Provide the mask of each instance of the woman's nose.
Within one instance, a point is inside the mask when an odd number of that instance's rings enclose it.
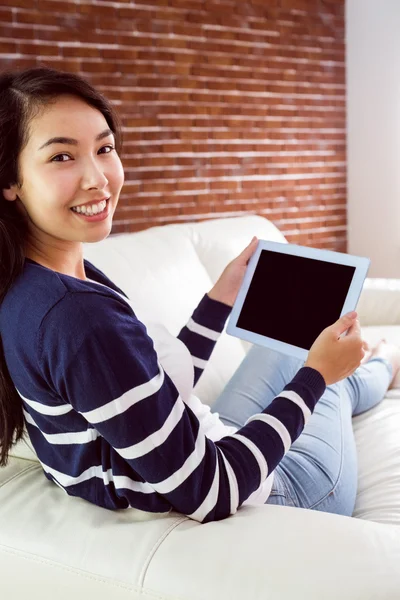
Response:
[[[101,165],[97,164],[96,160],[90,160],[85,164],[83,176],[82,178],[83,182],[83,188],[88,189],[97,188],[102,189],[108,184],[108,180]]]

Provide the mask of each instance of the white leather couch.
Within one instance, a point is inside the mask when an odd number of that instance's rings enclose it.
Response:
[[[32,598],[66,600],[86,598],[101,600],[289,600],[400,600],[400,391],[395,390],[375,409],[353,420],[359,455],[359,488],[355,512],[352,518],[305,510],[276,506],[244,507],[227,520],[202,525],[177,513],[154,515],[133,510],[111,512],[67,495],[45,478],[29,444],[19,443],[14,449],[8,466],[0,470],[0,598],[18,600]],[[85,246],[85,256],[108,275],[128,294],[140,319],[162,321],[174,334],[179,331],[204,293],[209,290],[225,265],[256,235],[262,239],[285,241],[281,233],[266,219],[254,215],[199,223],[156,227],[140,233],[111,236],[98,244]],[[383,336],[400,344],[400,282],[392,280],[368,280],[358,307],[365,338],[373,342]],[[246,344],[224,333],[197,387],[198,396],[211,404],[246,353]]]

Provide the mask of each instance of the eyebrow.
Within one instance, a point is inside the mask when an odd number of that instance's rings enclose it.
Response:
[[[52,144],[62,144],[75,145],[75,146],[79,144],[78,140],[73,138],[63,137],[53,137],[43,144],[39,149],[40,150]],[[112,130],[108,128],[96,136],[95,141],[99,141],[113,134]]]

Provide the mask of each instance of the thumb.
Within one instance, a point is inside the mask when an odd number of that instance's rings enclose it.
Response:
[[[354,324],[358,314],[354,311],[351,312],[346,314],[339,318],[331,327],[334,334],[338,337],[347,330]]]
[[[246,264],[254,253],[257,247],[258,243],[258,237],[254,236],[251,241],[249,245],[245,248],[239,256],[241,261],[245,262]]]

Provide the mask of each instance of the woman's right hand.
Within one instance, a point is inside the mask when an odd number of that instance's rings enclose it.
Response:
[[[360,324],[354,311],[343,316],[332,325],[323,330],[315,341],[310,350],[306,361],[304,365],[319,371],[327,385],[335,383],[349,376],[359,367],[368,347],[367,343],[362,340],[360,330]],[[340,337],[347,329],[348,331],[346,336]]]

